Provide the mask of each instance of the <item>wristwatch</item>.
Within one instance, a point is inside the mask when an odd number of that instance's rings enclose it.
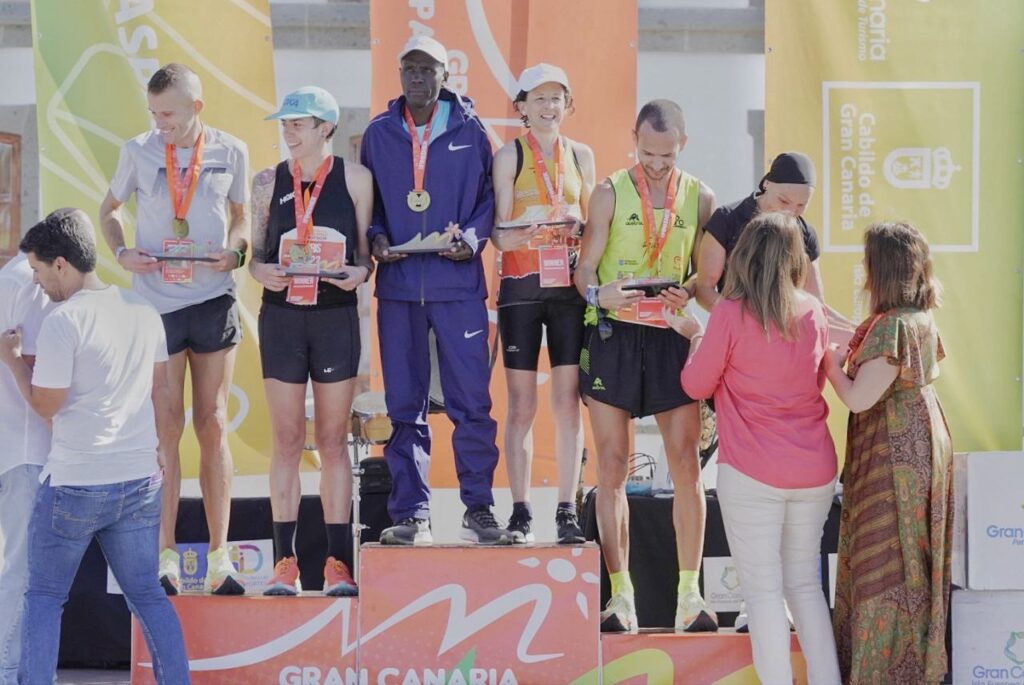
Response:
[[[115,248],[115,261],[119,261],[119,259],[121,255],[127,248],[126,246],[122,245]]]
[[[234,252],[237,258],[237,264],[235,268],[240,268],[245,264],[246,260],[246,254],[245,250],[239,249],[233,249],[232,252]]]

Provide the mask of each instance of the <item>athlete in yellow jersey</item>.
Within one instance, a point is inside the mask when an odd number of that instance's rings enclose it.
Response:
[[[581,468],[581,423],[578,388],[578,364],[583,335],[583,314],[585,303],[571,283],[571,270],[578,254],[578,229],[595,183],[594,157],[590,147],[560,135],[560,124],[573,105],[567,77],[563,69],[542,63],[524,70],[519,79],[520,90],[514,102],[529,132],[507,144],[494,156],[493,175],[497,221],[539,221],[544,219],[575,218],[575,226],[544,228],[534,224],[528,228],[494,230],[491,241],[502,252],[498,309],[498,320],[508,392],[508,413],[505,424],[504,453],[514,505],[508,526],[518,543],[534,541],[529,495],[532,448],[531,430],[537,407],[537,367],[541,344],[545,337],[551,372],[550,387],[555,426],[555,453],[558,469],[558,503],[555,514],[557,542],[569,544],[585,542],[575,511],[574,494]]]
[[[637,166],[614,173],[595,189],[589,205],[589,216],[575,277],[576,286],[589,305],[578,381],[590,415],[597,452],[598,478],[597,518],[603,555],[610,577],[613,593],[602,616],[602,630],[636,631],[637,625],[633,588],[629,573],[629,516],[625,490],[628,468],[630,418],[654,415],[660,430],[675,491],[673,514],[680,577],[675,629],[694,632],[717,630],[717,619],[704,603],[698,584],[704,534],[705,506],[698,451],[701,430],[699,404],[683,393],[679,377],[690,343],[667,327],[661,315],[663,308],[683,308],[693,295],[694,259],[702,227],[714,211],[714,195],[707,186],[674,166],[687,140],[683,114],[676,102],[655,99],[640,110],[634,131]],[[670,278],[678,284],[652,296],[632,288],[637,278]]]

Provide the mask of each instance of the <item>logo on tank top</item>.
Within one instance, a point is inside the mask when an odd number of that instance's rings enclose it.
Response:
[[[638,213],[634,212],[626,219],[625,224],[627,226],[642,226],[642,221]]]
[[[282,196],[279,200],[279,206],[284,204],[294,199],[294,190]]]

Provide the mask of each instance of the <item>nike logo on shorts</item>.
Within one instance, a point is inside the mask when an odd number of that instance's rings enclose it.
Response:
[[[470,339],[482,333],[483,333],[483,329],[481,329],[473,332],[465,331],[464,334],[464,338],[466,339]]]
[[[454,145],[451,141],[448,146],[449,151],[457,151],[468,148],[473,147],[469,144],[463,145]]]

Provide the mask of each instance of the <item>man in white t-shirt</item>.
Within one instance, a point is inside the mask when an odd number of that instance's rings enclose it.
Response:
[[[152,303],[162,317],[166,332],[173,417],[167,462],[161,538],[160,579],[169,595],[179,592],[180,562],[174,543],[181,475],[178,445],[185,426],[184,385],[187,365],[190,371],[192,391],[192,421],[199,447],[199,479],[210,536],[205,590],[218,594],[243,594],[242,579],[230,561],[227,544],[233,465],[228,445],[227,406],[237,344],[242,336],[232,271],[244,265],[250,231],[248,149],[243,141],[201,122],[203,100],[200,79],[190,68],[180,64],[168,64],[156,71],[147,84],[147,101],[156,127],[125,143],[108,193],[100,208],[101,227],[106,241],[121,267],[132,273],[133,289]],[[120,207],[135,195],[137,220],[133,247],[127,247]],[[171,253],[211,260],[182,262],[163,259]]]
[[[22,633],[24,643],[33,646],[22,654],[19,677],[23,683],[50,683],[56,673],[62,611],[82,558],[92,539],[96,538],[133,611],[142,625],[158,683],[189,683],[187,660],[179,621],[157,578],[163,454],[165,447],[157,442],[171,419],[167,378],[167,354],[164,330],[157,312],[141,295],[105,284],[95,273],[96,253],[92,224],[82,211],[62,208],[29,230],[20,244],[37,282],[53,302],[63,303],[44,319],[37,338],[35,366],[31,369],[22,356],[21,332],[11,330],[0,335],[0,361],[7,365],[22,396],[37,414],[52,422],[52,439],[29,525],[29,577]]]
[[[0,552],[0,668],[0,685],[17,685],[23,599],[28,580],[28,529],[25,523],[31,513],[42,467],[50,447],[50,426],[31,409],[19,391],[13,376],[5,365],[0,364],[0,495],[0,536],[4,540]],[[33,273],[24,254],[19,254],[0,270],[0,332],[21,329],[23,357],[30,366],[34,362],[36,338],[43,318],[52,307],[48,297],[33,280]]]

